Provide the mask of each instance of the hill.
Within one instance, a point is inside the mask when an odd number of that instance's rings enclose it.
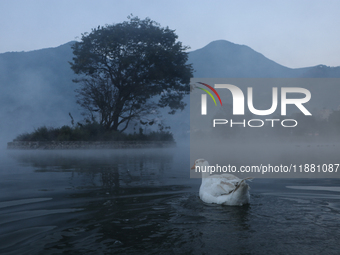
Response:
[[[0,115],[1,119],[0,126],[1,133],[0,142],[4,144],[13,139],[17,135],[24,132],[30,132],[43,125],[57,127],[71,123],[69,112],[73,115],[75,121],[82,121],[81,110],[76,103],[75,93],[76,85],[72,81],[75,77],[68,62],[73,58],[71,46],[73,41],[57,47],[27,52],[10,52],[0,54]],[[260,77],[264,78],[323,77],[340,77],[340,67],[328,67],[323,65],[294,69],[283,66],[269,59],[245,45],[239,45],[226,41],[221,40],[212,42],[201,49],[196,50],[189,53],[189,63],[193,63],[195,71],[194,76],[199,78],[220,77],[253,78]],[[189,106],[183,111],[174,116],[168,115],[163,110],[163,117],[166,125],[171,125],[171,129],[177,138],[186,137],[189,129]],[[189,96],[185,100],[189,105]]]
[[[269,59],[247,46],[235,44],[224,40],[220,40],[212,42],[200,49],[190,52],[189,57],[189,62],[192,63],[195,70],[194,76],[200,78],[274,78],[323,78],[340,77],[340,67],[328,67],[324,65],[319,65],[314,67],[298,68],[294,69],[283,66]]]

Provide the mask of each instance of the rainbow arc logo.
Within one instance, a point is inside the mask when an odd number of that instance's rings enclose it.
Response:
[[[213,91],[218,98],[221,105],[222,107],[222,102],[220,97],[219,95],[214,88],[207,84],[200,82],[198,82],[198,83],[203,85],[207,87]],[[216,100],[215,99],[213,95],[208,90],[203,88],[197,87],[198,88],[204,91],[208,94],[210,95],[210,96],[213,100],[216,106],[217,106]]]
[[[206,100],[206,94],[202,94],[201,100],[202,99],[201,113],[202,115],[206,115],[207,113]],[[200,82],[196,82],[198,83],[205,86],[211,90],[217,97],[222,107],[222,102],[220,97],[216,90],[211,86],[205,83]],[[213,100],[215,104],[216,107],[217,105],[217,103],[214,97],[210,91],[204,88],[198,87],[196,87],[206,92]]]

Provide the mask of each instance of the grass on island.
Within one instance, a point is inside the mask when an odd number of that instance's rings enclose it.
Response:
[[[105,131],[104,128],[97,123],[93,123],[81,124],[78,123],[77,125],[72,127],[65,125],[59,128],[56,128],[43,126],[36,129],[31,133],[24,133],[17,136],[13,141],[167,141],[174,142],[173,136],[171,132],[162,130],[157,131],[153,131],[145,135],[142,128],[139,129],[139,133],[135,133],[131,134],[121,133],[117,131]]]

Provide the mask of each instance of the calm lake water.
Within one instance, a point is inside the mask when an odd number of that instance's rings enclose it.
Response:
[[[189,162],[189,147],[152,150],[42,151],[0,151],[0,254],[340,254],[340,179],[254,179],[251,183],[251,205],[239,207],[233,207],[203,204],[197,195],[201,179],[190,179],[189,169],[193,162]]]

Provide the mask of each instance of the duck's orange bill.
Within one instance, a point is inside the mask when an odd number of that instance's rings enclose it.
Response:
[[[191,168],[191,170],[195,169],[195,163]]]

